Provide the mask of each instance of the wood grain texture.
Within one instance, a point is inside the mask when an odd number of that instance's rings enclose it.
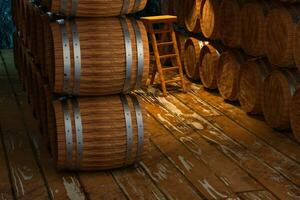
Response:
[[[297,26],[296,29],[294,45],[294,56],[295,62],[297,65],[299,72],[300,70],[300,21],[299,21]]]
[[[93,98],[82,98],[78,99],[82,122],[83,146],[83,150],[82,159],[78,168],[78,170],[102,170],[122,167],[134,164],[136,160],[141,158],[147,151],[148,145],[148,139],[147,124],[144,125],[144,129],[143,150],[137,158],[138,137],[136,115],[133,103],[130,98],[127,97],[132,118],[133,138],[132,152],[127,165],[126,163],[127,141],[127,136],[125,119],[123,107],[120,97],[118,96],[109,96]],[[57,165],[59,169],[73,169],[68,164],[66,156],[66,138],[64,118],[64,114],[62,109],[62,105],[60,101],[56,101],[54,103],[56,132],[56,141],[55,145],[57,150]],[[72,122],[73,147],[72,152],[72,163],[76,165],[77,155],[77,147],[75,126]],[[68,99],[68,110],[71,117],[70,119],[73,123],[74,117],[73,110],[71,101]]]
[[[232,101],[236,101],[238,99],[239,93],[239,84],[242,67],[245,60],[245,56],[241,51],[237,50],[231,50],[229,51],[223,52],[220,57],[219,66],[219,71],[217,81],[218,88],[221,95],[224,99]]]
[[[271,72],[272,70],[272,66],[267,59],[257,59],[259,60],[246,61],[242,70],[240,81],[240,87],[239,98],[238,98],[242,108],[244,111],[250,114],[261,114],[262,112],[262,107],[261,105],[264,94],[264,82],[265,80]]]
[[[186,40],[184,51],[184,64],[185,70],[187,77],[195,81],[200,80],[199,72],[200,62],[200,52],[205,43],[195,38],[191,37]]]
[[[99,95],[116,94],[123,91],[126,71],[126,57],[124,36],[119,19],[117,18],[111,18],[93,19],[95,18],[87,20],[85,19],[76,19],[76,22],[80,40],[81,58],[80,95]],[[46,55],[46,60],[50,60],[54,59],[54,61],[47,62],[47,68],[49,77],[50,85],[54,92],[60,94],[63,92],[64,69],[62,41],[60,27],[58,23],[54,23],[50,25],[52,33],[50,38],[47,38],[53,43],[47,43],[45,55]],[[127,18],[127,22],[129,29],[131,38],[133,62],[132,66],[130,84],[130,90],[134,90],[137,76],[137,47],[135,34],[132,25]],[[149,69],[149,50],[147,33],[143,24],[137,20],[142,36],[144,56],[143,59],[144,63],[143,67],[142,84],[143,86],[145,84],[148,77]],[[70,87],[74,89],[74,59],[73,48],[71,48],[71,69]],[[71,47],[73,47],[70,23],[66,22],[68,33],[68,35]]]
[[[222,42],[226,45],[230,47],[238,47],[240,46],[241,36],[241,9],[243,5],[243,1],[241,0],[222,0],[222,1],[220,5],[220,21],[221,19],[220,26],[220,33]]]
[[[203,34],[206,38],[213,39],[219,39],[220,37],[220,9],[221,0],[202,0],[201,3],[200,16],[201,30]]]
[[[199,72],[202,84],[207,88],[210,89],[216,89],[218,88],[217,84],[217,80],[219,71],[219,66],[220,56],[226,48],[224,46],[217,43],[215,43],[211,42],[203,47],[201,50],[200,55],[200,67]]]
[[[288,71],[288,70],[281,71],[277,70],[272,72],[268,77],[265,82],[263,104],[263,112],[265,119],[270,126],[277,129],[285,130],[290,128],[290,115],[289,110],[291,101],[296,89],[300,86],[300,76],[298,70],[292,70]]]
[[[121,13],[125,0],[108,0],[104,1],[90,0],[80,0],[77,7],[77,11],[76,16],[79,17],[106,17],[117,16],[121,15]],[[42,0],[41,2],[43,6],[44,6],[50,11],[56,13],[60,13],[61,4],[61,0]],[[137,0],[128,0],[129,4],[128,13],[125,14],[132,13],[134,10],[135,5],[137,1]],[[72,13],[72,2],[73,1],[69,0],[67,2],[67,9],[65,15],[70,16]],[[137,11],[140,11],[144,9],[146,5],[147,1],[148,0],[141,0]]]
[[[278,8],[272,9],[269,13],[266,20],[267,25],[266,36],[266,53],[269,60],[272,64],[284,67],[294,68],[293,49],[293,45],[295,38],[296,25],[299,20],[300,15],[299,11],[300,7],[296,5],[287,5],[284,7],[282,6]]]
[[[189,32],[197,33],[201,32],[200,23],[200,16],[201,0],[189,0],[184,3],[185,8],[183,8],[185,11],[185,26]]]
[[[241,24],[242,28],[241,33],[241,45],[244,51],[248,54],[254,56],[260,56],[265,55],[266,51],[265,52],[266,30],[266,19],[269,12],[274,3],[273,1],[259,0],[261,1],[250,1],[245,3],[241,11]]]

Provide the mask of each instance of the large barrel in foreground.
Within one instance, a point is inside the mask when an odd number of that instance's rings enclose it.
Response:
[[[106,17],[117,16],[137,12],[143,10],[147,4],[147,0],[104,0],[106,1],[100,0],[79,0],[81,1],[67,0],[63,1],[59,0],[41,0],[42,5],[49,11],[56,13],[62,14],[67,16],[88,17]]]
[[[56,127],[56,144],[51,146],[56,146],[57,166],[59,169],[82,170],[103,170],[117,168],[131,165],[139,161],[147,148],[148,144],[148,138],[143,120],[142,110],[135,96],[126,96],[122,95],[120,96],[110,96],[95,98],[86,98],[63,100],[54,102],[55,119]]]
[[[270,76],[266,79],[264,88],[263,111],[264,116],[268,124],[272,127],[277,129],[282,130],[290,129],[290,106],[292,98],[296,90],[296,88],[300,86],[300,76],[298,70],[284,70],[280,71],[278,70],[273,72],[272,72]]]
[[[292,101],[290,109],[290,114],[291,126],[295,137],[298,142],[300,142],[300,89],[298,89],[295,94]]]
[[[295,33],[296,35],[294,43],[294,56],[295,62],[297,65],[299,72],[300,70],[300,21],[299,21],[296,29],[296,33]]]
[[[76,19],[76,21],[59,22],[51,24],[51,34],[45,34],[50,42],[46,42],[45,53],[48,73],[50,85],[54,92],[60,94],[68,94],[89,96],[115,94],[129,91],[140,88],[140,86],[145,84],[149,73],[149,50],[147,34],[144,26],[141,22],[134,19],[116,18],[106,18],[98,19],[92,18],[88,20],[84,19]]]
[[[243,110],[248,113],[251,114],[258,114],[262,113],[261,103],[263,98],[264,90],[264,81],[272,71],[272,67],[270,63],[269,63],[267,59],[259,59],[257,60],[253,60],[245,62],[242,72],[240,80],[240,86],[239,101]]]

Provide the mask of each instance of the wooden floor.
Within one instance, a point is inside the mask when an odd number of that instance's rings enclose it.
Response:
[[[138,94],[148,113],[144,118],[151,136],[151,150],[138,167],[104,172],[85,173],[57,172],[39,131],[37,121],[33,118],[30,106],[27,102],[27,98],[20,85],[14,65],[11,50],[2,50],[0,64],[0,200],[9,199],[93,199],[97,200],[124,199],[186,200],[199,199],[245,199],[249,200],[300,199],[300,145],[295,142],[291,133],[278,133],[269,128],[262,119],[249,117],[242,111],[238,105],[232,105],[224,102],[217,93],[205,91],[201,85],[189,84],[190,91],[186,94],[174,92],[166,98],[155,96],[157,90],[150,88],[148,92],[139,91]]]

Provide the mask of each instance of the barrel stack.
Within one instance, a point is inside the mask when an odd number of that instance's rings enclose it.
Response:
[[[17,30],[14,36],[14,44],[15,62],[24,88],[28,95],[28,100],[32,106],[33,112],[39,123],[43,134],[51,148],[51,152],[56,162],[57,168],[61,170],[99,170],[117,168],[137,164],[148,149],[148,140],[147,127],[143,119],[144,110],[132,91],[140,88],[146,84],[149,71],[149,50],[147,34],[145,26],[138,20],[125,15],[143,10],[148,0],[130,0],[118,1],[114,0],[102,1],[93,1],[89,0],[77,1],[44,0],[31,2],[24,0],[19,1],[15,0],[13,4],[13,17]]]
[[[239,101],[243,110],[249,114],[263,114],[268,124],[272,127],[279,130],[287,130],[292,128],[296,139],[300,142],[299,118],[300,114],[299,108],[300,60],[300,8],[299,1],[287,0],[278,1],[274,0],[249,1],[241,0],[192,0],[186,1],[179,6],[173,3],[168,10],[177,10],[184,8],[182,14],[177,16],[185,20],[185,24],[179,24],[192,38],[186,40],[185,59],[190,61],[184,63],[187,75],[192,81],[191,74],[196,71],[200,74],[193,80],[201,80],[205,88],[218,89],[224,99],[230,101]],[[200,50],[196,47],[193,51],[191,41],[197,41],[206,43]],[[197,62],[198,70],[192,68]]]

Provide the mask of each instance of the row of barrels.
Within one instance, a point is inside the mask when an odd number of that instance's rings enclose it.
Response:
[[[147,33],[145,27],[142,22],[134,19],[113,17],[107,18],[79,18],[71,21],[65,20],[56,20],[48,14],[43,12],[39,7],[31,3],[27,3],[28,10],[26,18],[25,29],[20,31],[24,44],[28,47],[29,51],[38,65],[41,66],[41,75],[48,82],[51,89],[55,94],[64,94],[84,96],[89,96],[106,95],[120,93],[125,90],[130,91],[136,89],[145,84],[149,73],[150,57]],[[76,71],[79,65],[80,81],[76,75]],[[63,36],[62,30],[66,31],[66,37]],[[74,50],[77,44],[77,52]],[[67,70],[68,77],[65,76]]]
[[[212,89],[218,89],[221,95],[225,100],[232,101],[239,101],[243,110],[250,114],[263,114],[268,124],[272,127],[279,130],[288,130],[292,128],[296,138],[300,143],[300,72],[296,69],[280,68],[270,63],[267,58],[253,58],[248,56],[241,50],[227,48],[220,44],[215,42],[204,42],[194,38],[187,38],[182,48],[181,53],[184,59],[185,72],[188,77],[194,80],[200,80],[205,88]],[[180,41],[185,41],[182,39],[177,39]],[[178,36],[184,38],[184,35]]]
[[[228,0],[189,0],[185,1],[175,0],[170,1],[162,0],[162,11],[166,13],[177,15],[180,23],[186,27],[189,32],[198,33],[202,33],[207,39],[214,40],[220,40],[227,46],[237,48],[241,48],[249,55],[257,57],[266,56],[272,64],[283,67],[296,68],[296,64],[300,70],[300,4],[295,4],[281,3],[277,1],[263,0],[258,1]]]
[[[49,145],[52,154],[56,161],[57,168],[61,170],[102,170],[122,167],[134,164],[140,160],[147,150],[149,144],[147,130],[143,122],[144,111],[137,99],[134,95],[113,95],[96,97],[74,98],[68,98],[53,96],[48,84],[41,76],[41,72],[30,53],[18,35],[14,34],[14,47],[15,63],[24,89],[27,93],[28,97],[28,101],[32,106],[33,113],[40,125],[45,142]],[[131,132],[128,132],[128,126],[131,126]],[[131,117],[125,117],[126,114]],[[66,133],[69,133],[67,138]]]
[[[64,19],[57,15],[44,11],[43,6],[35,3],[24,1],[24,19],[17,15],[23,12],[19,10],[13,10],[17,31],[14,36],[14,49],[15,61],[21,81],[26,91],[34,113],[39,123],[44,137],[50,148],[58,169],[63,170],[100,170],[117,168],[137,164],[147,151],[149,145],[145,112],[136,96],[131,91],[145,85],[149,71],[149,51],[147,34],[144,26],[141,22],[134,19],[124,17],[86,18]],[[14,1],[13,5],[22,4],[22,1]],[[80,11],[83,2],[81,1],[78,8]],[[50,1],[54,4],[62,1]]]

